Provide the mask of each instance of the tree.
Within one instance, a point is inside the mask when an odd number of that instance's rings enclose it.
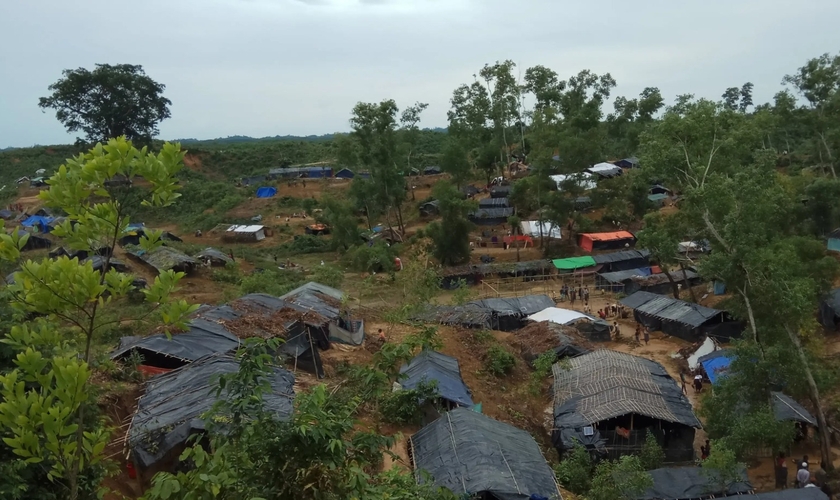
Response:
[[[467,215],[475,206],[475,202],[461,199],[460,193],[449,183],[444,181],[437,183],[433,189],[433,195],[439,202],[440,221],[435,221],[428,225],[425,231],[433,242],[432,255],[444,265],[450,265],[459,264],[468,260],[470,254],[469,233],[474,225],[467,219]]]
[[[566,489],[577,495],[582,495],[587,493],[591,487],[592,469],[593,466],[589,451],[581,444],[577,443],[574,447],[559,463],[554,466],[555,474],[559,483]]]
[[[514,241],[516,248],[517,258],[517,262],[521,261],[520,260],[520,252],[519,247],[520,247],[518,235],[520,234],[520,228],[521,220],[517,215],[513,215],[509,217],[507,221],[511,228],[511,233],[516,241]]]
[[[357,219],[353,212],[353,207],[347,202],[333,198],[326,198],[323,203],[323,210],[319,216],[319,219],[324,221],[329,227],[333,245],[342,252],[346,251],[350,248],[359,244],[362,242]]]
[[[466,150],[463,147],[459,141],[449,138],[444,144],[441,156],[440,163],[442,170],[450,175],[457,188],[461,188],[470,176],[471,169]]]
[[[660,445],[652,431],[648,429],[645,441],[639,455],[639,459],[644,470],[653,470],[661,467],[664,461],[665,457],[664,451]]]
[[[402,147],[405,151],[406,159],[404,173],[409,173],[412,168],[411,162],[418,145],[420,131],[418,125],[420,121],[420,116],[424,110],[428,108],[428,104],[418,102],[414,105],[406,108],[402,112],[400,120],[402,137]]]
[[[701,473],[716,486],[718,491],[726,492],[734,484],[743,481],[746,465],[737,461],[735,453],[731,450],[721,441],[715,441],[711,443],[711,451],[709,457],[704,460],[702,464]]]
[[[753,106],[752,92],[754,85],[750,82],[746,82],[742,87],[740,91],[740,102],[738,108],[741,113],[746,113],[747,109],[751,106]]]
[[[104,253],[105,261],[102,271],[94,269],[91,263],[65,257],[22,262],[6,290],[10,303],[20,318],[39,317],[35,322],[14,327],[5,341],[18,351],[14,370],[0,377],[3,399],[0,405],[0,420],[10,436],[3,440],[23,461],[44,465],[49,481],[61,481],[67,488],[66,497],[75,500],[88,493],[80,490],[80,482],[101,459],[108,436],[96,416],[96,407],[89,384],[93,341],[114,321],[104,314],[132,289],[132,277],[109,268],[113,249],[129,225],[124,189],[106,184],[114,176],[145,179],[152,187],[143,204],[160,207],[172,205],[178,196],[174,176],[182,166],[183,153],[177,145],[165,144],[157,155],[133,147],[129,141],[122,137],[96,146],[88,153],[67,161],[48,182],[51,188],[38,195],[48,206],[63,210],[68,217],[52,231],[68,248]],[[182,300],[172,300],[170,296],[183,274],[170,271],[160,274],[150,288],[142,290],[147,302],[158,311],[165,327],[183,327],[185,318],[195,309]],[[28,236],[20,237],[0,233],[0,259],[9,262],[17,261]],[[140,242],[144,249],[150,250],[161,244],[158,233],[153,233]],[[72,334],[66,338],[60,334],[66,330]]]
[[[39,108],[56,110],[56,117],[69,132],[84,131],[86,140],[91,143],[120,136],[147,146],[159,132],[158,124],[171,116],[169,108],[171,101],[163,97],[164,85],[156,82],[146,75],[141,65],[121,65],[97,64],[93,71],[83,68],[62,71],[63,77],[48,88],[53,94],[39,99]]]
[[[653,479],[643,468],[639,457],[626,455],[615,461],[604,460],[596,466],[590,489],[587,496],[587,500],[630,500],[636,498],[653,485]]]

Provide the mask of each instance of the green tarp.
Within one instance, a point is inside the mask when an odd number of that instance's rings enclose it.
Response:
[[[597,265],[596,264],[592,256],[581,256],[579,257],[574,257],[563,259],[557,259],[553,260],[553,263],[556,268],[560,270],[572,270],[594,266]]]

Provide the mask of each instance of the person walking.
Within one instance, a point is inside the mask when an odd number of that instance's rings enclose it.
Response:
[[[687,394],[686,382],[685,373],[682,369],[679,373],[681,383],[681,387],[683,394]],[[638,336],[637,339],[638,341]]]
[[[574,306],[574,305],[576,297],[576,291],[573,287],[570,292],[570,304],[573,308]]]
[[[641,325],[637,324],[636,327],[634,335],[636,343],[640,344],[641,342],[640,338],[641,336]]]
[[[695,393],[699,393],[702,391],[703,381],[703,376],[699,373],[695,375],[693,386],[694,384]]]
[[[583,290],[584,295],[584,299],[587,301],[589,300],[590,292],[588,286],[585,286]]]
[[[582,286],[578,288],[578,296],[581,301],[583,301],[584,297],[584,293],[583,288]]]
[[[649,345],[650,336],[650,332],[649,329],[645,328],[644,331],[644,339],[645,345]]]
[[[780,489],[784,489],[787,487],[788,469],[786,460],[784,452],[779,452],[778,456],[776,457],[774,465],[775,473],[775,482],[776,488]]]

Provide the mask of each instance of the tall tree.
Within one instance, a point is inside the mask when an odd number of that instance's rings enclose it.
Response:
[[[469,179],[471,171],[469,160],[466,151],[460,142],[454,139],[450,138],[445,141],[441,155],[440,161],[441,169],[450,175],[457,188],[461,188],[464,183]]]
[[[402,141],[401,146],[406,158],[403,174],[410,174],[412,167],[412,161],[416,155],[420,133],[419,124],[421,115],[424,110],[428,108],[428,103],[417,102],[412,106],[405,108],[402,112],[400,119]]]
[[[83,131],[89,143],[122,136],[141,145],[148,145],[159,132],[158,124],[171,116],[169,108],[171,101],[163,96],[165,86],[148,77],[141,66],[124,64],[117,65],[97,64],[93,71],[83,68],[62,71],[63,77],[49,87],[51,95],[39,99],[39,106],[43,109],[56,109],[56,117],[70,132]]]
[[[455,265],[468,261],[470,256],[469,233],[474,226],[467,218],[467,214],[475,208],[475,202],[468,200],[463,200],[459,191],[447,181],[437,182],[433,189],[433,195],[439,202],[440,221],[435,221],[428,225],[425,231],[433,243],[432,255],[444,265]]]

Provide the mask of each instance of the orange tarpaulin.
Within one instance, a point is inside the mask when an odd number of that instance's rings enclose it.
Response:
[[[504,243],[511,245],[516,241],[525,242],[525,248],[530,244],[533,248],[533,240],[531,236],[525,235],[515,235],[513,236],[505,236],[503,239]]]
[[[632,233],[625,231],[618,231],[616,232],[592,233],[584,233],[579,235],[579,246],[586,251],[592,251],[595,242],[614,241],[628,239],[635,239]]]

